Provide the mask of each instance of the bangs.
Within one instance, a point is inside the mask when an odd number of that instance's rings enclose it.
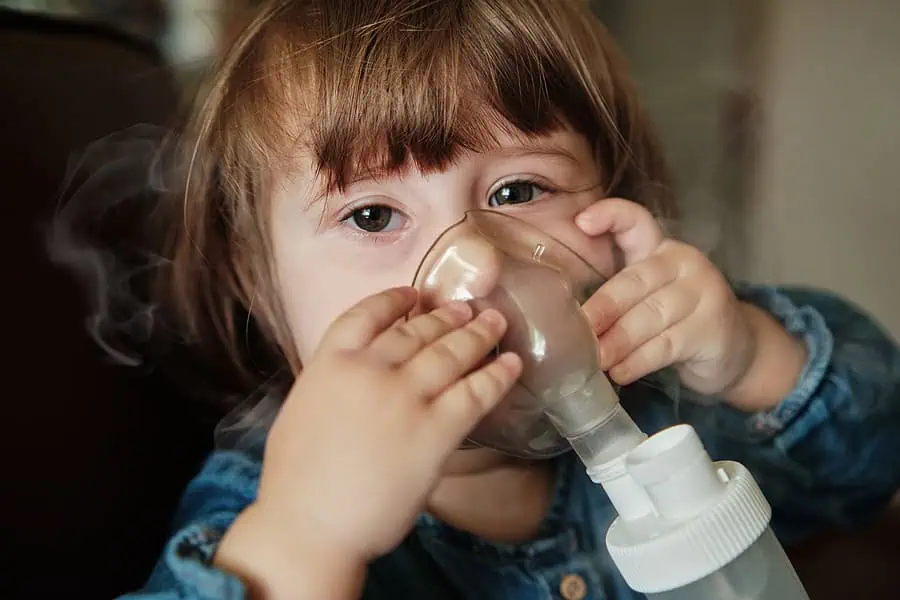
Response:
[[[354,0],[320,0],[328,3],[347,4],[347,10],[319,8],[314,1],[285,3],[281,15],[273,15],[260,35],[266,47],[258,53],[257,78],[237,102],[247,107],[240,113],[253,116],[254,123],[235,126],[255,133],[251,146],[287,160],[286,168],[301,153],[311,161],[327,191],[341,189],[358,178],[390,174],[414,165],[423,172],[444,169],[463,151],[486,151],[497,145],[497,133],[518,137],[541,136],[567,126],[587,136],[596,146],[599,140],[619,139],[611,116],[582,68],[586,60],[573,42],[545,35],[551,21],[558,20],[569,1],[469,2],[451,0],[392,2],[358,2]],[[280,107],[278,111],[262,111],[261,106]],[[595,62],[604,56],[598,46]]]

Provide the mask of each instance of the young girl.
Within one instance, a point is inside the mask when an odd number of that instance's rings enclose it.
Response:
[[[480,365],[505,330],[503,315],[454,304],[406,321],[417,300],[409,286],[421,258],[438,235],[475,207],[510,212],[578,248],[610,280],[583,306],[596,330],[602,367],[622,388],[622,404],[648,434],[683,418],[697,426],[713,456],[738,459],[753,470],[775,509],[776,530],[786,542],[820,526],[856,524],[877,512],[900,485],[900,352],[872,321],[835,297],[812,291],[733,286],[698,251],[663,234],[657,220],[675,215],[659,149],[606,33],[581,0],[277,0],[258,8],[226,50],[189,129],[190,175],[169,209],[170,266],[161,281],[159,301],[209,357],[229,357],[228,369],[251,387],[263,385],[282,370],[293,374],[264,445],[218,449],[186,491],[174,534],[146,587],[132,598],[318,598],[631,599],[640,597],[625,586],[604,552],[604,535],[613,513],[601,488],[589,481],[571,452],[547,461],[522,461],[485,449],[458,449],[467,435],[509,389],[522,369],[519,357],[505,355]],[[680,414],[667,394],[638,380],[671,365],[681,380]]]

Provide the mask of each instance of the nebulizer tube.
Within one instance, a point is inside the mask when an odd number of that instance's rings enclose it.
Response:
[[[629,587],[655,600],[807,600],[807,595],[769,527],[771,509],[748,470],[736,462],[712,462],[692,426],[673,426],[647,438],[620,404],[616,390],[599,367],[595,334],[580,306],[605,282],[603,277],[575,251],[537,228],[498,211],[473,211],[437,239],[419,266],[413,285],[420,291],[420,312],[453,300],[468,302],[476,312],[492,307],[505,315],[508,328],[495,352],[514,351],[523,360],[523,373],[505,398],[468,436],[465,447],[485,447],[526,459],[552,458],[572,448],[585,466],[589,478],[603,487],[618,515],[607,533],[607,549]]]

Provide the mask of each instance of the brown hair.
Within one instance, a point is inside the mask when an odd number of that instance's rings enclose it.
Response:
[[[461,150],[482,150],[494,143],[490,133],[499,127],[526,135],[541,135],[567,125],[591,141],[609,194],[639,201],[661,216],[671,216],[673,208],[660,149],[644,117],[609,36],[582,0],[274,0],[237,17],[241,25],[227,43],[188,127],[185,145],[191,164],[177,207],[181,223],[169,233],[171,268],[162,279],[160,292],[184,330],[252,387],[284,365],[299,366],[279,301],[269,245],[268,205],[274,178],[288,173],[299,155],[307,158],[327,186],[339,189],[359,171],[391,172],[412,163],[424,170],[445,168]],[[247,348],[255,333],[262,356]]]

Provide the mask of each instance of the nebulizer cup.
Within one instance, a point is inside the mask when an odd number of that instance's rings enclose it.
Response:
[[[645,594],[648,600],[809,600],[805,589],[770,526],[772,509],[750,471],[737,461],[712,461],[693,427],[682,423],[662,430],[628,453],[625,466],[633,479],[647,494],[653,512],[636,522],[618,517],[608,529],[606,543],[610,556],[629,587]]]
[[[509,328],[494,352],[515,352],[523,361],[523,371],[517,383],[497,407],[468,435],[467,446],[488,448],[526,459],[550,458],[573,448],[593,481],[602,485],[618,515],[607,533],[606,548],[629,587],[655,600],[809,600],[790,563],[769,527],[771,508],[748,470],[736,461],[713,462],[691,425],[675,425],[647,438],[620,405],[616,390],[599,368],[595,334],[580,306],[605,282],[602,276],[569,247],[527,223],[499,211],[472,211],[438,238],[420,264],[413,283],[420,293],[419,311],[428,311],[450,301],[466,301],[476,313],[492,307],[505,315]]]

